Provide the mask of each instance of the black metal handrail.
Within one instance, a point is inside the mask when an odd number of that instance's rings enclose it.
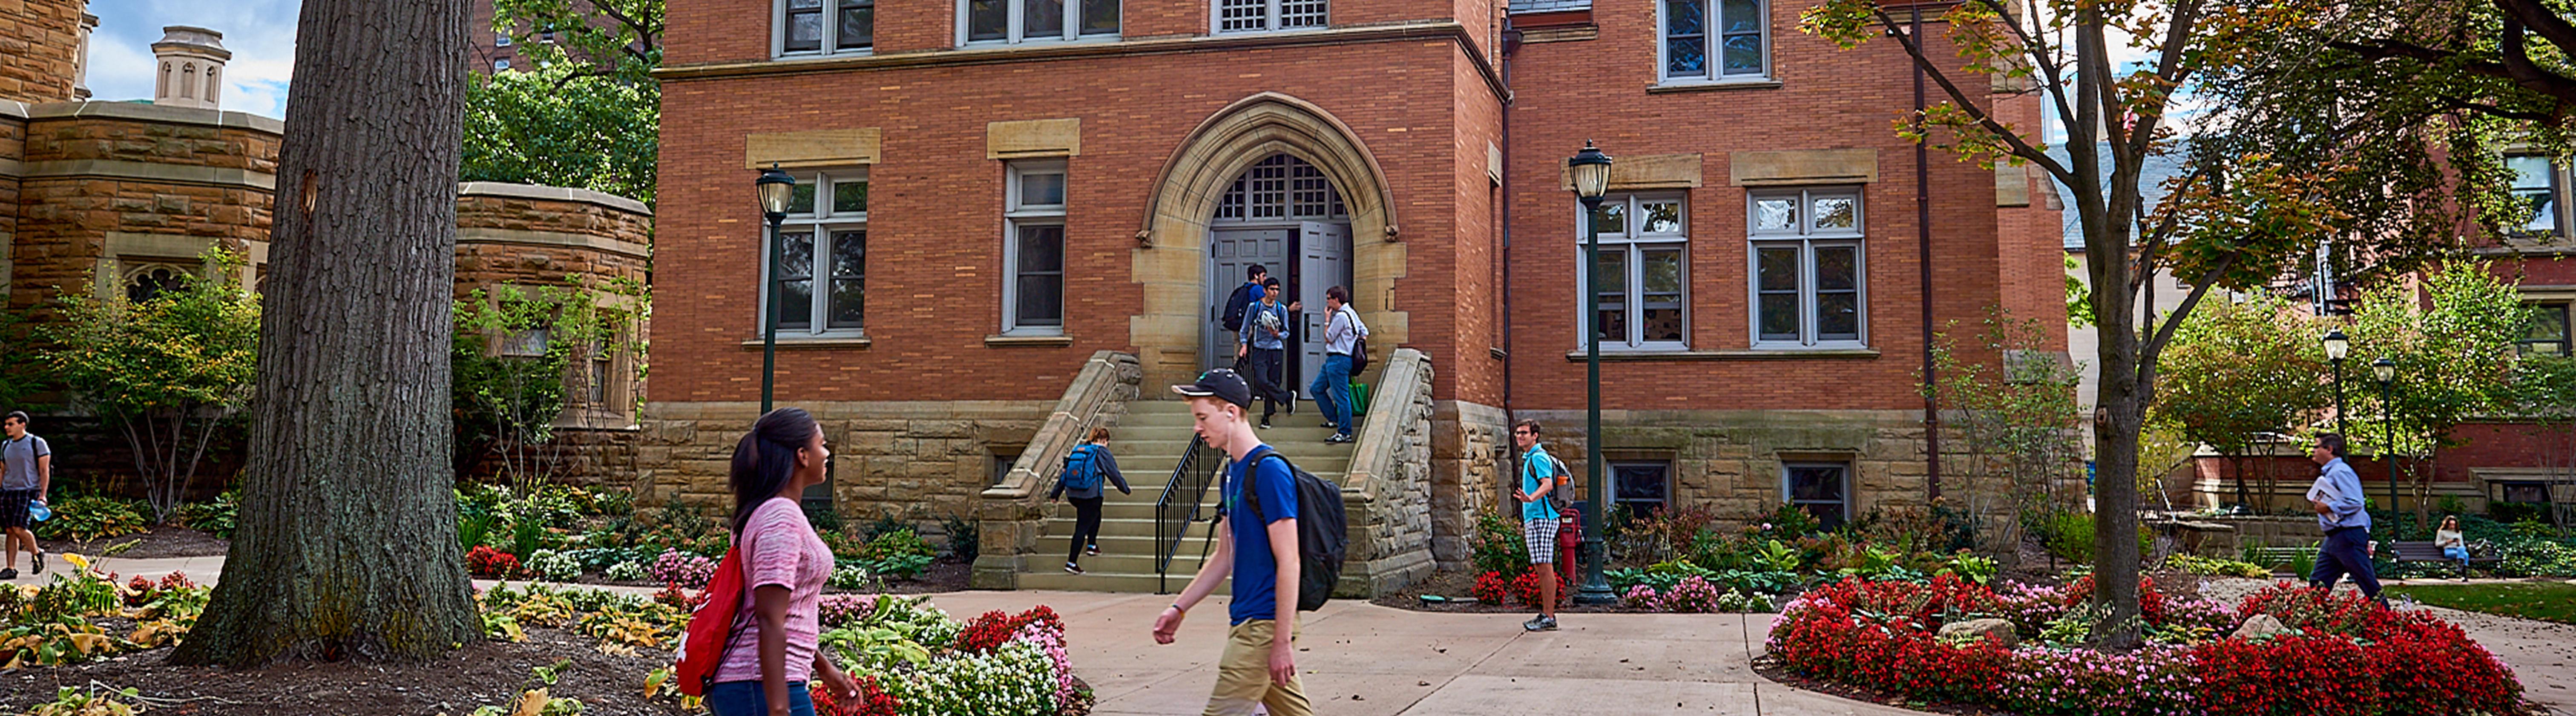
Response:
[[[1155,554],[1159,593],[1169,593],[1168,585],[1169,567],[1192,525],[1203,520],[1201,510],[1208,491],[1219,478],[1226,463],[1224,452],[1206,446],[1203,439],[1194,435],[1158,500],[1155,513],[1156,535]],[[1213,521],[1215,514],[1211,509],[1203,519]]]

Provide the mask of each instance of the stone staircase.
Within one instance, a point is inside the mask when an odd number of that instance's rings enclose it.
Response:
[[[1026,570],[1018,576],[1018,589],[1151,593],[1182,590],[1200,567],[1203,547],[1212,552],[1209,522],[1221,483],[1206,492],[1201,521],[1187,523],[1185,536],[1170,566],[1168,580],[1158,579],[1155,569],[1156,505],[1195,435],[1186,402],[1176,399],[1145,398],[1129,403],[1109,445],[1134,493],[1123,494],[1107,488],[1098,543],[1102,554],[1081,558],[1086,574],[1074,575],[1062,571],[1063,556],[1074,530],[1076,510],[1068,503],[1050,503],[1035,554],[1028,557]],[[1354,444],[1324,444],[1333,431],[1320,426],[1321,420],[1306,402],[1297,414],[1279,416],[1273,429],[1257,431],[1263,440],[1300,467],[1325,480],[1343,484],[1353,455]],[[1054,485],[1055,466],[1050,466],[1040,496]]]

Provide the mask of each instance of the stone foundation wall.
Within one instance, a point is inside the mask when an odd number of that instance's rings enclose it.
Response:
[[[1873,509],[1918,510],[1928,507],[1921,413],[1913,411],[1681,410],[1667,411],[1605,410],[1602,417],[1605,460],[1670,461],[1669,505],[1710,507],[1729,528],[1755,522],[1784,502],[1783,464],[1789,462],[1838,462],[1852,465],[1850,514],[1857,518]],[[1578,490],[1586,490],[1585,413],[1581,410],[1522,410],[1516,417],[1540,420],[1544,446],[1569,466]],[[1959,486],[1945,490],[1945,501],[1956,502],[1970,499]]]
[[[0,100],[0,307],[6,307],[12,279],[14,237],[18,224],[20,186],[23,169],[25,106],[14,101]]]
[[[1472,556],[1471,540],[1478,515],[1500,508],[1508,493],[1507,481],[1515,475],[1511,457],[1508,415],[1498,407],[1445,399],[1434,403],[1431,460],[1431,497],[1432,553],[1439,569],[1465,568]]]
[[[598,279],[621,278],[643,281],[649,264],[653,215],[642,202],[582,189],[468,181],[459,187],[456,284],[459,297],[475,289],[505,283],[523,286],[563,285],[568,275]]]
[[[1139,393],[1144,370],[1135,354],[1104,350],[1095,352],[1054,402],[1040,406],[1040,422],[1019,442],[1024,447],[1006,469],[976,494],[973,515],[977,523],[979,552],[970,575],[970,585],[983,589],[1016,589],[1019,574],[1028,567],[1047,516],[1040,493],[1048,470],[1060,464],[1087,435],[1089,427],[1115,424]]]
[[[790,400],[779,405],[805,408],[819,420],[833,455],[831,483],[836,511],[846,519],[864,521],[886,516],[923,522],[970,514],[979,493],[994,482],[996,455],[1015,456],[1026,446],[1048,416],[1052,403],[1036,401],[881,402],[800,403]],[[758,403],[647,403],[637,434],[634,461],[635,479],[651,502],[674,498],[711,505],[729,505],[732,500],[727,484],[733,448],[759,415]]]
[[[1339,597],[1369,598],[1389,593],[1427,577],[1434,570],[1433,483],[1434,404],[1431,397],[1434,375],[1429,359],[1416,349],[1398,348],[1389,356],[1358,438],[1343,490],[1349,543],[1344,568],[1334,592]]]

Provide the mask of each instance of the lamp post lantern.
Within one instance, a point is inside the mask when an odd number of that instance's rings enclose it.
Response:
[[[2323,338],[2323,345],[2327,356],[2333,367],[2333,375],[2337,416],[2337,432],[2349,441],[2350,437],[2345,416],[2346,411],[2343,388],[2343,363],[2349,352],[2349,340],[2339,328],[2330,330]]]
[[[767,259],[764,266],[762,291],[764,360],[761,388],[761,411],[764,415],[770,411],[773,404],[777,326],[780,309],[778,270],[783,258],[783,248],[780,241],[780,227],[791,199],[795,183],[795,179],[774,165],[764,170],[755,182],[756,194],[766,225]]]
[[[2380,389],[2382,399],[2383,445],[2381,449],[2383,459],[2387,462],[2390,501],[2387,507],[2393,514],[2397,509],[2398,491],[2398,480],[2396,463],[2393,451],[2393,416],[2392,387],[2396,372],[2396,363],[2384,355],[2371,364],[2374,377]]]
[[[1610,604],[1617,598],[1602,572],[1607,553],[1602,534],[1607,516],[1601,429],[1600,352],[1601,325],[1599,315],[1600,268],[1598,239],[1600,232],[1598,208],[1603,201],[1613,160],[1587,140],[1583,150],[1567,160],[1568,172],[1585,212],[1586,235],[1585,246],[1585,313],[1587,384],[1587,513],[1583,521],[1583,571],[1575,602],[1583,604]]]

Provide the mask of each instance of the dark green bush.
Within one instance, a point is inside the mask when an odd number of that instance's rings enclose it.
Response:
[[[182,525],[224,539],[229,539],[236,528],[238,513],[238,488],[222,492],[212,502],[184,504],[179,511]]]
[[[42,539],[84,542],[145,532],[149,527],[140,501],[125,500],[99,495],[80,495],[49,504],[52,514],[49,520],[35,523],[34,533]]]
[[[948,550],[951,555],[961,560],[971,562],[980,554],[980,539],[978,523],[963,514],[944,518],[942,527],[948,535]]]

